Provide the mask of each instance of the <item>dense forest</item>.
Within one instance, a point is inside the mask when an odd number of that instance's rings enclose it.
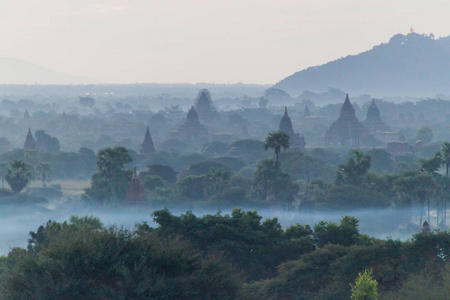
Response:
[[[447,204],[449,196],[450,136],[446,128],[450,119],[450,103],[440,99],[398,102],[359,96],[350,104],[349,96],[333,88],[321,94],[306,92],[294,99],[281,90],[269,89],[260,97],[221,98],[213,102],[209,91],[201,90],[194,102],[165,94],[150,98],[84,95],[73,101],[52,102],[53,98],[15,101],[4,99],[0,105],[9,115],[0,115],[0,176],[2,180],[0,203],[5,219],[16,213],[41,220],[39,228],[19,243],[11,244],[0,260],[0,291],[2,299],[57,299],[61,298],[112,299],[346,299],[372,293],[381,299],[441,299],[450,286],[446,263],[450,240],[447,230]],[[122,226],[119,213],[131,210],[146,212],[150,219],[134,219],[130,227]],[[117,221],[106,225],[95,215],[98,210],[116,211]],[[328,104],[313,100],[327,100],[339,98],[340,103]],[[46,219],[50,212],[62,221]],[[164,98],[170,106],[161,108]],[[152,98],[158,104],[151,108]]]

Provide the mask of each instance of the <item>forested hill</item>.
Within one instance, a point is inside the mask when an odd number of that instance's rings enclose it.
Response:
[[[369,94],[373,96],[433,96],[439,93],[450,94],[450,44],[450,36],[443,38],[435,39],[431,36],[412,33],[406,35],[398,34],[392,37],[389,42],[374,47],[370,50],[356,55],[351,55],[325,64],[320,66],[310,67],[285,78],[273,87],[288,91],[292,96],[296,96],[306,90],[317,92],[323,91],[330,87],[337,88],[353,94]]]

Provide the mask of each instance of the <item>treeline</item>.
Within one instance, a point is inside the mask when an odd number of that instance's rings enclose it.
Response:
[[[112,299],[345,299],[349,299],[351,292],[350,284],[365,270],[372,270],[372,276],[378,283],[378,292],[381,299],[441,299],[450,289],[450,273],[446,268],[446,259],[450,253],[450,236],[448,232],[418,233],[409,241],[380,240],[358,233],[358,219],[344,215],[339,224],[322,221],[313,226],[297,224],[283,229],[276,218],[264,220],[256,211],[244,211],[235,208],[230,215],[215,214],[198,217],[190,212],[175,217],[167,209],[153,212],[153,218],[159,227],[152,228],[145,222],[137,224],[132,231],[113,227],[105,227],[98,219],[91,217],[72,217],[70,222],[61,223],[50,221],[30,234],[27,249],[15,248],[5,257],[0,258],[0,295],[2,299]]]

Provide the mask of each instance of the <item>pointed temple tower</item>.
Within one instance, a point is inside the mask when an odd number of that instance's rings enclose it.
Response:
[[[28,109],[26,109],[23,115],[23,119],[27,119],[26,120],[30,119],[30,116],[27,110]]]
[[[355,114],[354,108],[350,102],[349,98],[347,93],[344,103],[341,108],[339,117],[329,128],[325,135],[325,140],[327,144],[334,145],[338,145],[352,147],[359,147],[360,143],[360,139],[364,129],[363,125],[359,121]]]
[[[36,150],[36,140],[33,138],[30,127],[29,129],[26,138],[25,142],[24,143],[24,149],[29,150]]]
[[[217,114],[214,110],[210,93],[207,89],[201,89],[199,92],[194,105],[195,109],[198,114],[199,119],[203,122],[210,122],[216,119],[217,118]]]
[[[148,155],[148,154],[156,152],[152,139],[151,135],[150,134],[149,128],[148,126],[146,132],[140,151],[140,155]]]
[[[132,178],[128,185],[128,186],[126,194],[126,202],[131,204],[135,203],[139,203],[144,201],[144,194],[142,186],[139,179],[137,175],[136,167],[134,167]]]
[[[184,142],[191,143],[200,143],[207,142],[208,138],[208,132],[205,126],[201,124],[199,120],[198,115],[194,107],[192,106],[187,115],[186,121],[174,134],[176,139],[177,138]]]
[[[367,111],[366,119],[363,123],[365,128],[371,133],[374,133],[378,131],[385,132],[390,131],[390,129],[388,125],[387,125],[382,121],[380,112],[376,104],[374,99],[373,98],[371,104],[369,107]]]
[[[294,132],[291,120],[287,112],[287,108],[285,105],[285,111],[283,116],[280,121],[279,126],[279,130],[281,130],[289,135],[290,139],[290,148],[297,148],[301,150],[305,150],[306,143],[303,137],[304,136],[300,137],[299,133]]]

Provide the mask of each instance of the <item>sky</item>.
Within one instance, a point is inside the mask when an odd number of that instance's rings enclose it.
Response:
[[[12,0],[1,0],[0,5],[0,57],[9,57],[29,61],[51,69],[73,75],[88,77],[104,83],[196,83],[200,82],[217,83],[236,83],[273,84],[286,77],[309,66],[320,65],[350,54],[356,54],[370,49],[375,45],[388,42],[393,35],[408,32],[411,25],[417,33],[432,33],[437,37],[450,35],[450,1],[431,0],[427,1],[403,0],[315,0],[208,0]]]

